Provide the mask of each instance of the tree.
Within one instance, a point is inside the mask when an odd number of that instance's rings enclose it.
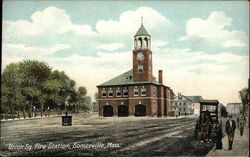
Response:
[[[248,108],[247,99],[248,88],[244,88],[239,91],[239,96],[241,99],[243,106],[243,113],[245,113],[246,112]]]
[[[93,109],[92,106],[92,101],[90,96],[86,96],[84,99],[83,104],[83,109],[86,110],[92,110]]]
[[[44,102],[45,101],[39,97],[45,97],[42,95],[47,94],[41,89],[43,89],[43,85],[44,83],[48,78],[51,73],[51,67],[46,63],[41,61],[33,60],[25,60],[21,62],[19,66],[21,71],[22,71],[21,74],[20,79],[21,77],[21,86],[24,90],[23,89],[23,93],[26,97],[26,106],[28,106],[29,116],[31,116],[32,108],[34,106],[37,108],[43,108]],[[34,102],[37,102],[37,104],[34,104]]]
[[[1,76],[1,113],[5,112],[6,116],[11,113],[13,119],[17,111],[18,117],[20,117],[20,111],[23,110],[23,116],[25,119],[25,112],[28,111],[30,118],[33,110],[33,107],[40,108],[41,116],[43,116],[44,110],[46,107],[51,109],[58,108],[58,104],[62,104],[66,107],[65,101],[69,102],[69,105],[72,104],[74,105],[74,112],[75,110],[75,106],[84,100],[87,93],[86,87],[79,87],[77,91],[75,87],[76,82],[68,77],[65,72],[56,70],[52,71],[52,68],[46,63],[41,61],[33,60],[23,60],[25,61],[15,63],[11,63],[5,67]]]
[[[94,95],[95,100],[97,103],[99,99],[99,95],[97,91]]]
[[[21,81],[20,76],[21,72],[19,67],[20,63],[12,63],[8,65],[7,65],[1,77],[2,78],[2,82],[1,82],[3,90],[2,88],[1,93],[1,98],[3,98],[3,103],[6,114],[7,117],[8,112],[11,112],[13,120],[15,117],[15,109],[18,108],[19,102],[17,101],[22,101],[18,99],[21,99],[20,94],[18,92],[20,91],[20,85]]]
[[[82,103],[83,103],[84,99],[85,95],[86,97],[87,92],[86,88],[81,86],[81,87],[78,88],[77,93],[77,105],[78,103],[77,112],[78,112],[79,105]]]
[[[227,117],[227,111],[225,106],[223,105],[221,105],[220,112],[221,112],[221,116],[226,117]]]

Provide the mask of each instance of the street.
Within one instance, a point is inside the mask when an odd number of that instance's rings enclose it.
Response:
[[[174,117],[166,118],[142,117],[112,117],[108,118],[98,117],[96,113],[83,114],[73,115],[73,126],[61,126],[61,117],[51,117],[47,118],[5,121],[1,122],[1,156],[28,156],[32,155],[40,156],[49,155],[60,156],[64,155],[71,156],[178,156],[206,156],[213,146],[213,144],[201,143],[200,140],[196,140],[193,133],[196,120],[195,116],[175,118]]]

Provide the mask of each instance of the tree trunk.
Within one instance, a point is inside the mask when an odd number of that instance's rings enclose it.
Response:
[[[14,121],[15,116],[14,115],[14,111],[13,106],[11,110],[12,114],[12,118]]]
[[[5,110],[5,117],[6,121],[8,118],[7,114],[7,110]]]
[[[43,115],[43,110],[44,106],[43,108],[43,102],[41,105],[41,118]]]
[[[29,118],[31,118],[31,110],[30,109],[28,110],[29,114]]]
[[[23,109],[23,118],[25,119],[26,118],[25,113],[25,109]]]
[[[75,105],[76,107],[75,102],[73,106],[74,110],[74,114],[76,112]]]
[[[18,107],[18,117],[20,120],[20,109]]]

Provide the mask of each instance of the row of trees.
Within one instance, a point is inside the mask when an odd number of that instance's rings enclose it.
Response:
[[[243,106],[243,113],[245,113],[248,109],[249,105],[248,107],[249,102],[249,98],[246,97],[250,95],[248,89],[249,88],[244,88],[239,91],[239,95],[241,99]]]
[[[36,110],[40,111],[41,116],[43,116],[45,111],[54,110],[61,110],[65,109],[67,104],[67,109],[72,110],[74,113],[79,108],[87,110],[90,109],[91,103],[90,97],[86,97],[87,91],[85,87],[79,87],[77,90],[75,81],[69,78],[63,71],[53,70],[47,63],[35,60],[27,60],[20,62],[16,63],[12,63],[6,66],[1,76],[1,88],[1,113],[7,114],[11,113],[13,119],[16,113],[19,118],[22,111],[24,119],[27,111],[30,118],[32,114],[32,111]]]

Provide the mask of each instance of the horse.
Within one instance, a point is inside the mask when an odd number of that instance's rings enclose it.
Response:
[[[201,142],[204,142],[204,137],[208,144],[210,140],[211,141],[210,137],[209,137],[211,129],[212,126],[213,128],[213,126],[209,119],[207,115],[203,112],[204,113],[201,113],[200,119],[200,123],[202,134],[202,138]]]

